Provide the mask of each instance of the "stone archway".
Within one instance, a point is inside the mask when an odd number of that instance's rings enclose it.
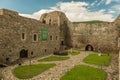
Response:
[[[93,51],[94,48],[90,45],[88,45],[85,47],[85,51]]]
[[[22,49],[20,52],[20,58],[28,58],[28,50]]]

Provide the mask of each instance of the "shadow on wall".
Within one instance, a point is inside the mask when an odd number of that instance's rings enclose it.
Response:
[[[70,48],[74,45],[72,45],[72,41],[70,31],[70,27],[69,29],[67,21],[64,21],[64,25],[63,25],[64,27],[64,31],[65,43],[69,49]]]
[[[85,48],[85,51],[93,51],[94,49],[92,45],[88,44]]]

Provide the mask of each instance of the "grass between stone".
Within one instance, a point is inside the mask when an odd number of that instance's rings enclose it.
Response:
[[[51,56],[44,58],[37,61],[43,61],[41,62],[48,61],[61,61],[69,59],[69,57],[59,56]]]
[[[109,66],[111,60],[111,56],[105,55],[105,54],[101,56],[98,56],[98,54],[91,54],[85,58],[84,61],[85,63],[98,65],[101,66]]]
[[[80,54],[80,51],[75,50],[71,52],[69,49],[68,54],[72,55],[76,55]]]
[[[106,78],[106,74],[107,76],[106,72],[103,71],[96,68],[91,67],[83,65],[78,65],[80,66],[77,66],[72,69],[70,70],[72,71],[70,71],[59,80],[105,80]]]
[[[38,75],[39,74],[40,74],[45,71],[49,69],[50,68],[54,67],[56,65],[54,64],[36,64],[34,65],[28,65],[16,67],[13,71],[13,73],[17,78],[22,79],[28,79]]]

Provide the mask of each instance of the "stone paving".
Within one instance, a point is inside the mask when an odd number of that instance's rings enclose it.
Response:
[[[118,68],[119,70],[118,65],[118,54],[111,54],[112,57],[110,65],[107,67],[103,67],[103,69],[106,73],[107,71],[107,79],[105,80],[119,80],[119,73]]]
[[[39,75],[34,77],[31,79],[26,79],[29,80],[60,80],[60,78],[64,75],[75,66],[78,65],[82,64],[91,66],[97,68],[99,68],[99,66],[92,65],[84,63],[83,60],[85,57],[92,53],[93,52],[82,52],[78,55],[74,56],[70,56],[69,55],[70,59],[63,61],[46,62],[40,62],[36,61],[39,59],[36,59],[32,60],[32,64],[36,64],[43,63],[45,64],[50,63],[55,63],[56,65],[55,67],[51,68],[48,70],[44,72]],[[18,79],[12,74],[12,70],[19,65],[14,65],[16,66],[10,66],[6,68],[3,69],[2,72],[4,79],[2,80],[20,80]],[[103,68],[107,73],[109,72],[111,68],[107,67],[103,67]],[[108,74],[107,80],[118,80],[116,79],[111,79],[111,75]],[[23,65],[29,64],[29,61],[25,61],[25,63]]]

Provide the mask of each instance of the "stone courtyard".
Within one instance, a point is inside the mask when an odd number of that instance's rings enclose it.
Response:
[[[22,58],[22,59],[26,58],[26,59],[22,65],[28,65],[29,63],[29,58],[31,57],[33,58],[31,63],[33,64],[37,64],[41,63],[45,64],[50,63],[54,63],[57,65],[56,66],[38,75],[29,80],[61,80],[59,79],[74,67],[74,66],[82,64],[90,66],[101,69],[101,67],[99,66],[91,65],[83,62],[83,59],[88,56],[88,55],[94,53],[91,51],[96,51],[97,53],[99,49],[102,53],[109,53],[112,57],[111,64],[107,67],[102,67],[102,68],[107,74],[107,80],[118,80],[118,73],[119,75],[118,68],[118,50],[119,52],[118,44],[120,41],[120,16],[113,22],[107,22],[91,24],[87,23],[77,23],[77,24],[70,21],[69,20],[63,12],[57,11],[52,12],[43,14],[40,19],[41,20],[36,20],[20,16],[17,12],[5,9],[0,9],[0,65],[4,65],[2,64],[8,65],[8,67],[2,68],[0,68],[0,71],[4,80],[20,80],[12,74],[13,69],[19,66],[17,64],[10,66],[9,65]],[[70,48],[84,50],[79,55],[73,56],[69,55],[70,59],[64,61],[46,62],[38,62],[38,58],[52,55],[56,50],[60,52],[60,51],[64,51],[70,49],[72,49]]]
[[[76,56],[69,55],[70,59],[64,61],[60,61],[46,62],[38,62],[38,58],[32,59],[32,64],[36,64],[43,63],[45,64],[50,63],[55,63],[56,65],[55,67],[51,68],[48,70],[42,73],[37,76],[36,76],[31,79],[28,80],[61,80],[59,79],[74,67],[74,66],[82,64],[90,66],[97,68],[101,68],[98,66],[92,65],[84,63],[83,60],[84,58],[88,56],[88,55],[93,53],[94,52],[90,52],[80,51],[82,52],[78,55],[74,55]],[[105,80],[118,80],[118,64],[117,57],[118,59],[118,54],[114,54],[114,57],[113,54],[109,54],[112,56],[111,64],[107,67],[102,67],[102,68],[106,73],[107,71],[107,79]],[[12,73],[12,70],[19,65],[13,65],[15,66],[11,66],[3,68],[1,72],[2,72],[3,78],[2,80],[19,80],[19,79],[15,77]],[[29,60],[27,60],[21,65],[27,65],[29,64]]]

